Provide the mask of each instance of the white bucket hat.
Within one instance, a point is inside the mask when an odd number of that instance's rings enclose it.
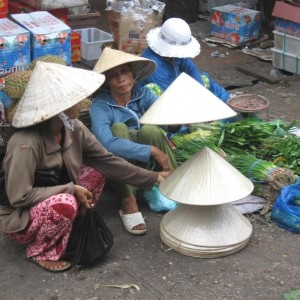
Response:
[[[38,61],[29,80],[22,98],[18,104],[13,120],[12,125],[17,128],[22,128],[34,125],[45,121],[70,108],[89,96],[99,88],[105,80],[105,76],[96,72],[57,64]]]
[[[135,81],[141,81],[145,79],[149,76],[155,71],[156,67],[156,63],[152,60],[141,57],[110,48],[106,47],[103,51],[95,66],[93,70],[99,73],[104,73],[118,66],[125,64],[130,64],[135,77]]]
[[[156,53],[164,57],[172,57],[183,58],[188,57],[193,58],[199,54],[201,49],[199,43],[192,35],[189,25],[183,20],[179,18],[171,18],[166,20],[162,26],[153,29],[148,32],[147,37],[147,41],[150,48]]]

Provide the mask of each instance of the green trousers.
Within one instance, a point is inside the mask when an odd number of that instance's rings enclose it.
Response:
[[[158,148],[163,152],[168,155],[169,159],[170,166],[175,169],[177,165],[176,160],[166,138],[163,133],[158,126],[152,125],[144,125],[138,130],[129,130],[127,126],[123,123],[114,123],[111,128],[113,135],[120,138],[130,140],[136,143],[145,144],[154,146]],[[110,181],[112,187],[115,191],[120,199],[127,197],[132,194],[136,194],[135,193],[137,189],[135,187],[115,181]],[[133,161],[129,161],[132,163],[141,167],[151,170],[157,171],[161,171],[161,167],[156,163],[154,159],[150,158],[150,160],[148,163],[144,163]]]

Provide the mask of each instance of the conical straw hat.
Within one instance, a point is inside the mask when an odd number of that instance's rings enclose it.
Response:
[[[49,63],[38,61],[28,83],[25,91],[19,103],[11,125],[18,128],[27,127],[47,120],[73,106],[93,93],[102,85],[105,79],[105,76],[92,71],[60,65],[60,64]]]
[[[180,203],[194,205],[215,205],[232,202],[242,198],[252,193],[254,187],[251,181],[242,174],[223,158],[207,147],[205,147],[195,154],[180,166],[160,184],[160,190],[162,194],[168,198]]]
[[[156,67],[156,63],[154,61],[141,57],[127,53],[117,50],[106,47],[103,51],[95,66],[93,70],[99,73],[103,73],[118,66],[125,64],[130,64],[135,77],[135,81],[141,81],[145,79],[154,71]]]
[[[227,255],[239,250],[246,245],[252,233],[252,226],[250,222],[230,204],[225,204],[221,205],[204,207],[198,206],[182,205],[164,215],[160,225],[161,238],[167,244],[179,252],[183,254],[194,256],[222,256]]]
[[[181,73],[176,79],[145,113],[140,119],[140,123],[144,124],[165,125],[172,125],[198,123],[229,118],[235,116],[236,112],[227,105],[206,88],[194,79],[185,73]]]

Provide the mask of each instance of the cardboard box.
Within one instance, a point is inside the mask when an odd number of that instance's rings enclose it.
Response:
[[[0,14],[5,13],[9,12],[8,11],[8,0],[0,0]]]
[[[33,60],[41,56],[49,54],[55,55],[59,56],[64,59],[67,65],[71,65],[71,29],[67,25],[51,14],[45,11],[37,11],[37,12],[18,14],[14,14],[10,15],[11,18],[23,27],[30,31],[31,35],[31,59]]]
[[[9,7],[8,5],[9,13],[12,14],[28,13],[32,12],[37,11],[37,9],[21,2],[16,1],[14,2],[9,2]],[[64,8],[60,9],[48,10],[48,12],[62,21],[67,24],[68,24],[68,10],[67,8]]]
[[[88,5],[88,0],[54,0],[56,1],[50,0],[22,0],[20,1],[24,3],[39,10],[47,10],[65,8]]]
[[[300,37],[300,7],[298,6],[292,5],[282,1],[276,1],[273,10],[272,14],[275,18],[275,29],[281,32],[282,32],[295,36]]]
[[[30,32],[7,18],[2,18],[4,19],[0,19],[0,77],[7,74],[21,70],[24,70],[31,61],[30,56]]]
[[[262,17],[261,12],[228,4],[230,5],[226,5],[212,8],[210,12],[210,20],[211,34],[220,38],[224,39],[237,46],[258,38],[260,33]]]
[[[7,95],[4,91],[0,90],[0,101],[3,105],[5,109],[9,108],[9,107],[12,103],[13,102]],[[0,79],[4,80],[4,78],[0,78]]]
[[[147,48],[148,44],[146,38],[147,33],[153,28],[161,26],[163,16],[163,12],[157,12],[152,10],[145,14],[145,10],[138,7],[134,9],[134,12],[130,11],[123,13],[116,11],[111,10],[107,11],[107,15],[111,31],[113,35],[115,43],[118,49],[129,53],[136,54],[140,54]]]
[[[81,37],[80,32],[72,30],[71,35],[71,61],[73,62],[77,62],[81,61]]]

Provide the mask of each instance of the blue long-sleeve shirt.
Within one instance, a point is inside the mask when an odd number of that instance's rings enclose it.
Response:
[[[108,90],[101,90],[97,97],[94,100],[90,109],[92,124],[92,132],[103,146],[109,151],[127,160],[137,160],[143,162],[148,162],[151,154],[151,146],[137,143],[124,139],[113,136],[111,129],[111,126],[116,123],[125,123],[129,129],[139,129],[141,126],[139,119],[155,101],[157,97],[152,91],[147,88],[137,84],[134,87],[132,91],[132,98],[125,107],[118,105],[113,98],[111,92]]]
[[[171,60],[167,58],[161,56],[157,54],[149,47],[142,53],[141,56],[155,61],[157,65],[156,69],[149,77],[144,80],[141,84],[145,85],[149,83],[155,83],[160,86],[162,90],[166,90],[173,81],[183,72],[184,72],[196,80],[201,84],[207,88],[214,94],[224,102],[226,102],[230,97],[227,91],[221,86],[215,82],[213,80],[207,73],[199,71],[197,65],[189,58],[175,58]]]

